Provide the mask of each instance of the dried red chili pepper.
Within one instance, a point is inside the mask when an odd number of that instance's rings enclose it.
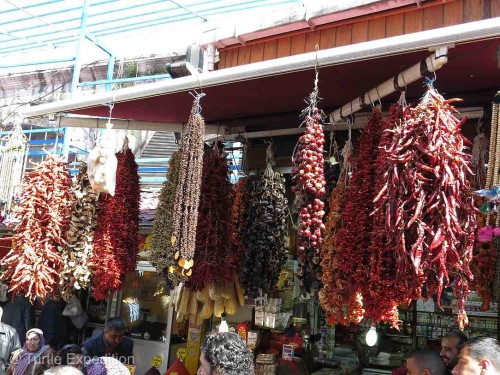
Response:
[[[99,210],[95,236],[94,253],[92,261],[95,272],[94,281],[94,299],[106,299],[110,292],[120,289],[122,279],[126,272],[135,272],[139,247],[139,221],[140,191],[138,167],[131,150],[127,146],[126,150],[115,154],[118,160],[115,195],[101,194],[99,201]]]
[[[236,266],[230,261],[232,252],[231,234],[233,230],[231,219],[232,193],[232,186],[229,180],[226,154],[216,146],[214,150],[206,151],[203,160],[203,165],[201,187],[201,197],[198,209],[198,218],[193,273],[186,282],[186,286],[192,290],[200,290],[210,283],[222,280],[225,284],[231,283]]]
[[[438,307],[443,288],[451,284],[451,277],[454,277],[454,294],[457,298],[458,320],[459,325],[462,329],[467,322],[464,306],[468,293],[468,284],[472,277],[470,266],[474,244],[476,225],[474,201],[469,194],[470,183],[467,178],[471,173],[470,166],[471,156],[465,152],[464,142],[468,142],[460,133],[460,127],[464,120],[459,120],[453,115],[454,109],[450,103],[458,99],[446,100],[433,89],[429,88],[428,92],[417,106],[408,110],[402,123],[391,131],[393,135],[392,142],[385,150],[387,161],[385,170],[387,183],[377,194],[376,207],[385,211],[387,236],[395,238],[397,242],[393,248],[394,256],[398,262],[394,280],[404,281],[411,296],[420,295],[424,285],[428,296],[436,294]]]
[[[1,264],[6,270],[2,277],[2,281],[10,281],[9,288],[14,294],[22,293],[33,302],[38,297],[43,298],[48,295],[53,295],[58,288],[59,274],[63,266],[62,259],[59,253],[59,248],[65,244],[64,238],[69,222],[70,210],[75,201],[74,195],[71,190],[71,180],[65,163],[50,154],[46,160],[35,166],[35,170],[25,174],[20,199],[15,210],[15,214],[20,221],[15,230],[12,250],[6,255]]]

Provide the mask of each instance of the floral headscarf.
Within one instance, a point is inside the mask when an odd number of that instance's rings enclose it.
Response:
[[[50,346],[45,345],[45,341],[43,333],[40,329],[35,328],[30,330],[26,333],[27,337],[30,333],[36,333],[40,339],[38,351],[34,352],[30,352],[27,347],[27,343],[25,343],[19,355],[17,364],[14,369],[14,375],[24,375],[26,371],[30,364],[38,359]]]

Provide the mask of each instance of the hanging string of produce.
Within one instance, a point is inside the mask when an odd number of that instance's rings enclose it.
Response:
[[[233,228],[232,237],[233,250],[231,256],[231,261],[236,267],[235,274],[239,276],[240,272],[241,259],[244,252],[244,244],[243,237],[244,239],[245,221],[249,203],[248,180],[246,177],[241,177],[235,185],[233,192],[234,197],[231,212],[231,219]]]
[[[16,120],[11,131],[2,141],[3,145],[0,148],[0,193],[1,215],[1,219],[9,221],[8,217],[13,207],[13,200],[20,187],[26,163],[26,153],[28,141],[23,132],[20,120]]]
[[[370,263],[368,282],[369,287],[363,290],[363,303],[365,311],[365,318],[373,322],[388,322],[394,328],[399,329],[400,324],[398,306],[406,304],[410,301],[409,293],[396,276],[397,267],[405,265],[399,265],[394,253],[395,237],[389,235],[385,229],[386,221],[386,211],[382,208],[378,208],[372,214],[372,223],[371,242],[368,248]],[[375,188],[375,192],[383,191],[388,184],[393,182],[388,181],[388,174],[386,170],[386,163],[388,156],[385,151],[390,146],[394,129],[403,119],[404,111],[407,106],[405,98],[405,93],[403,90],[399,101],[390,106],[388,118],[382,125],[382,132],[375,163]],[[377,196],[373,201],[377,202]]]
[[[175,151],[170,157],[166,180],[163,184],[160,194],[153,225],[152,236],[152,248],[150,254],[150,259],[151,263],[157,270],[165,275],[169,290],[175,288],[183,278],[182,271],[174,258],[174,249],[171,242],[172,230],[172,215],[179,175],[180,153]]]
[[[194,262],[193,273],[186,283],[187,287],[193,291],[202,290],[206,285],[219,281],[226,285],[232,282],[232,276],[236,269],[236,265],[231,262],[232,244],[230,234],[234,232],[231,220],[232,192],[232,186],[228,176],[228,167],[226,154],[216,143],[213,150],[207,150],[203,158],[203,167],[201,189],[201,194],[203,198],[200,202],[198,209],[198,220],[196,238],[196,247],[194,255]]]
[[[497,186],[500,186],[499,169],[498,167],[500,162],[500,140],[498,134],[500,134],[500,90],[495,96],[493,100],[492,107],[491,134],[490,139],[490,148],[487,175],[487,180],[485,186],[486,188],[493,189],[493,172],[497,173],[495,181]],[[493,291],[494,297],[496,301],[500,302],[500,255],[500,240],[498,237],[495,241],[497,253],[495,268],[495,275]],[[500,215],[497,214],[496,222],[498,222]]]
[[[194,257],[196,242],[196,233],[198,217],[198,210],[200,195],[203,161],[203,155],[205,128],[204,118],[201,115],[201,110],[200,101],[204,94],[200,94],[195,96],[185,132],[183,136],[180,151],[179,177],[173,211],[172,234],[171,241],[175,251],[174,258],[183,269],[182,274],[186,276],[191,276],[194,263]]]
[[[82,162],[79,167],[79,173],[72,183],[72,191],[76,198],[76,202],[72,208],[70,221],[68,230],[66,234],[66,243],[61,250],[61,255],[63,263],[63,268],[61,272],[60,285],[62,296],[65,300],[69,299],[73,294],[75,290],[88,287],[90,283],[91,273],[91,260],[93,252],[93,246],[94,232],[97,221],[97,202],[99,197],[99,193],[92,189],[87,174],[87,168],[86,164]]]
[[[244,244],[244,251],[241,269],[241,281],[247,295],[253,298],[270,292],[277,282],[281,268],[286,260],[285,247],[286,220],[288,205],[285,193],[284,180],[282,174],[273,170],[274,160],[271,142],[266,152],[266,169],[263,175],[252,178],[248,180],[249,201],[245,224],[246,229],[243,236]]]
[[[124,149],[115,155],[118,161],[115,192],[114,196],[107,194],[100,194],[98,206],[98,219],[96,227],[94,242],[94,253],[92,259],[92,266],[95,274],[93,283],[94,291],[94,298],[98,300],[107,298],[110,292],[120,289],[123,276],[127,272],[133,272],[136,266],[139,247],[139,221],[140,191],[138,167],[132,152],[128,147],[128,142],[125,138]]]
[[[71,208],[74,203],[74,196],[71,190],[71,180],[65,163],[52,155],[48,155],[46,160],[36,165],[34,171],[25,174],[20,195],[15,214],[20,221],[15,230],[12,249],[0,263],[6,269],[2,277],[2,281],[9,281],[9,289],[14,295],[22,293],[32,302],[38,297],[43,298],[48,295],[53,295],[57,290],[61,271],[63,264],[59,251],[65,243],[64,239]]]
[[[424,285],[427,297],[437,294],[437,304],[440,309],[442,290],[453,282],[453,292],[457,300],[458,324],[461,329],[468,324],[465,306],[471,274],[470,265],[474,244],[476,225],[474,201],[468,192],[470,185],[467,176],[471,175],[471,156],[465,152],[465,138],[459,133],[462,122],[453,115],[455,110],[451,103],[459,99],[446,100],[430,85],[421,102],[414,108],[409,109],[403,122],[393,130],[392,142],[385,150],[388,155],[386,164],[387,181],[376,197],[376,206],[385,211],[387,236],[397,240],[392,252],[398,263],[395,278],[405,284],[410,298],[421,295]]]
[[[345,196],[345,203],[341,216],[341,226],[336,230],[333,247],[339,251],[334,252],[333,265],[341,271],[335,276],[342,280],[337,283],[338,287],[330,291],[334,297],[340,296],[330,302],[330,308],[340,321],[355,322],[360,320],[360,315],[364,313],[364,309],[360,306],[364,301],[364,295],[370,272],[370,255],[367,250],[370,245],[370,236],[372,225],[370,214],[373,209],[374,187],[376,166],[375,162],[381,135],[382,119],[380,108],[376,107],[360,137],[358,156],[353,165],[353,170]]]
[[[351,323],[358,324],[362,319],[364,315],[364,311],[362,301],[362,297],[360,293],[351,293],[349,285],[350,281],[342,277],[341,262],[341,257],[342,249],[336,246],[335,239],[335,235],[342,225],[341,219],[343,210],[346,202],[345,197],[349,176],[352,170],[350,160],[352,154],[351,129],[349,126],[349,137],[344,146],[341,152],[342,156],[342,164],[339,179],[329,198],[328,203],[329,211],[325,223],[325,237],[321,252],[322,281],[323,286],[319,293],[320,304],[325,311],[327,316],[327,321],[329,325],[339,324],[348,325]]]
[[[322,243],[322,232],[324,228],[322,220],[325,213],[322,199],[325,193],[324,158],[324,147],[325,141],[322,122],[323,113],[317,106],[320,99],[318,91],[318,72],[316,68],[316,75],[314,83],[314,89],[306,100],[308,105],[301,115],[304,119],[305,133],[300,137],[292,158],[294,166],[292,170],[293,191],[295,192],[300,221],[297,240],[299,269],[298,274],[301,279],[301,287],[307,291],[311,291],[311,287],[314,281],[321,280],[320,257],[320,250]]]

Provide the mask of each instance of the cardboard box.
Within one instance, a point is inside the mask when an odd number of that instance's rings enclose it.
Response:
[[[255,325],[258,326],[264,327],[265,325],[265,312],[263,311],[257,311],[256,309],[255,314]]]

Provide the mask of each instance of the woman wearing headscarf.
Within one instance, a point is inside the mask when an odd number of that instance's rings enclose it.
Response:
[[[12,359],[10,365],[5,374],[8,375],[42,375],[46,369],[53,367],[53,358],[54,350],[48,345],[46,345],[43,333],[40,329],[35,328],[30,330],[26,334],[26,341],[23,348],[13,353]]]
[[[253,355],[242,340],[239,335],[229,332],[218,333],[217,331],[206,336],[201,347],[200,364],[197,374],[200,375],[254,375]]]

